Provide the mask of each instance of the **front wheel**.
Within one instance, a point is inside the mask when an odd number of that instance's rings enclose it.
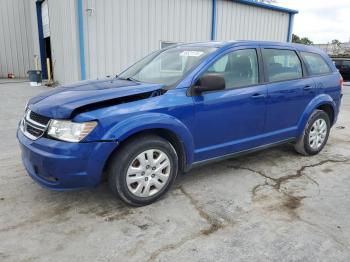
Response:
[[[109,186],[113,193],[126,203],[135,206],[140,206],[150,204],[158,199],[167,192],[177,176],[178,170],[178,159],[176,151],[168,141],[160,137],[151,135],[136,137],[122,146],[112,157],[108,171],[109,175]]]
[[[315,110],[311,115],[305,128],[302,136],[298,140],[295,145],[295,150],[299,153],[305,155],[314,155],[319,153],[323,149],[327,142],[329,136],[330,128],[330,123],[329,116],[324,111],[320,110]]]

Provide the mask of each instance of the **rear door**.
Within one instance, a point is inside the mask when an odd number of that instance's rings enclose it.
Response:
[[[305,73],[304,67],[300,58],[295,50],[272,46],[262,48],[262,52],[264,64],[265,80],[267,83],[268,94],[266,120],[265,127],[265,137],[260,141],[263,145],[295,137],[297,129],[297,125],[300,118],[308,103],[316,96],[317,92],[315,84],[313,79],[304,77]]]

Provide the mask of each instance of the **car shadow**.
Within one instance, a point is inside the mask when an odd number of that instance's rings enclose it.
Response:
[[[295,160],[300,156],[295,153],[292,145],[286,144],[271,149],[267,149],[219,162],[196,168],[185,174],[179,175],[171,189],[166,195],[156,202],[148,206],[138,208],[129,206],[118,199],[110,192],[107,182],[103,182],[96,189],[64,192],[54,192],[43,189],[36,192],[35,199],[40,199],[40,205],[48,206],[44,213],[39,210],[36,215],[38,219],[51,218],[56,217],[56,219],[62,221],[70,219],[76,215],[81,216],[87,216],[100,219],[107,221],[119,220],[127,217],[132,214],[137,214],[145,212],[152,212],[166,203],[173,201],[173,198],[181,194],[181,188],[188,188],[195,183],[203,183],[213,175],[218,176],[226,176],[231,174],[227,174],[228,166],[248,166],[253,163],[256,166],[266,165],[271,166],[281,163],[287,159]]]

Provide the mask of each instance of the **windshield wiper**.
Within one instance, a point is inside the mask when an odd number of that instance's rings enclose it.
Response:
[[[123,80],[125,80],[135,82],[140,82],[135,79],[131,77],[126,78],[122,78],[118,77],[118,79]]]

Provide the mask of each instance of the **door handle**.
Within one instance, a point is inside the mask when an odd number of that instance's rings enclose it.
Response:
[[[307,85],[306,86],[305,85],[303,89],[305,90],[309,90],[313,88],[312,87],[311,85]]]
[[[250,97],[254,99],[264,98],[267,96],[264,94],[257,93],[253,95]]]

